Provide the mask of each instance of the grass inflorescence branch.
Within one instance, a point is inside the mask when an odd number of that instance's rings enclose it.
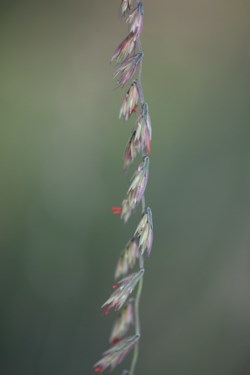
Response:
[[[142,0],[121,0],[121,16],[129,26],[128,34],[116,49],[111,60],[118,66],[114,76],[119,87],[129,86],[121,105],[119,118],[128,121],[131,117],[135,117],[138,109],[136,125],[127,144],[124,155],[124,169],[127,173],[129,168],[139,154],[142,158],[133,175],[125,198],[121,206],[112,208],[114,214],[119,214],[125,224],[140,204],[142,208],[142,214],[134,233],[119,256],[115,273],[115,282],[112,294],[102,306],[106,315],[112,310],[119,311],[119,315],[113,327],[109,342],[111,347],[104,352],[102,357],[94,366],[95,373],[100,373],[109,368],[111,371],[122,362],[129,352],[133,351],[133,355],[130,368],[123,370],[123,375],[134,375],[139,349],[139,343],[141,335],[139,307],[144,275],[144,260],[145,254],[150,255],[153,241],[153,225],[151,209],[146,206],[145,195],[149,173],[149,157],[151,145],[152,134],[151,121],[148,106],[144,99],[142,83],[142,66],[144,54],[140,38],[143,29],[144,11]],[[132,269],[136,268],[136,264],[138,269],[131,273]]]

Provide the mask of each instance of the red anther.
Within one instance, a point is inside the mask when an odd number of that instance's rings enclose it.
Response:
[[[107,315],[108,315],[108,314],[111,309],[111,307],[107,307],[104,311],[104,314]]]
[[[94,371],[97,373],[102,373],[104,369],[102,366],[97,366],[99,367],[96,367]]]
[[[113,287],[113,289],[118,289],[119,288],[119,284],[114,284]]]
[[[135,105],[131,112],[132,113],[136,113],[136,112],[138,105]]]
[[[112,207],[112,210],[114,215],[118,215],[121,214],[122,210],[122,208],[120,207]]]
[[[117,338],[119,337],[114,337],[112,340],[112,344],[114,345],[118,343],[118,341],[119,343],[121,339]]]

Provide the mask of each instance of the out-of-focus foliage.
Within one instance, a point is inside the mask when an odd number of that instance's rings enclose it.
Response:
[[[118,120],[120,105],[126,91],[116,90],[109,61],[115,49],[126,34],[126,27],[121,26],[118,16],[119,1],[75,0],[53,1],[13,1],[0,2],[0,58],[1,190],[0,232],[1,350],[0,373],[7,375],[67,375],[90,374],[93,366],[107,346],[114,317],[102,317],[100,307],[112,292],[113,276],[118,257],[138,224],[139,212],[124,226],[111,212],[111,207],[120,205],[128,187],[128,177],[123,175],[123,153],[134,124]],[[141,342],[137,375],[201,375],[248,375],[250,370],[250,301],[249,296],[250,274],[250,142],[249,69],[250,5],[248,1],[220,0],[145,1],[143,85],[151,116],[153,132],[149,186],[146,194],[154,215],[154,242],[150,263],[146,262],[145,281],[141,306],[143,336]]]

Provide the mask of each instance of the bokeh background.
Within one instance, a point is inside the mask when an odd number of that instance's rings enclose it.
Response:
[[[1,350],[0,373],[6,375],[91,375],[93,364],[108,347],[108,339],[114,316],[103,317],[99,307],[110,295],[115,265],[120,252],[134,230],[140,216],[138,211],[126,227],[111,213],[111,207],[120,204],[128,187],[128,178],[122,171],[123,151],[134,124],[134,119],[128,125],[117,119],[124,92],[116,89],[112,77],[113,67],[108,63],[113,52],[128,30],[118,17],[120,1],[40,0],[21,1],[7,0],[0,2],[0,63],[1,185],[0,236]],[[250,375],[250,130],[249,71],[250,3],[246,0],[145,0],[145,25],[142,39],[144,51],[143,85],[153,124],[153,138],[150,175],[146,198],[153,211],[155,240],[151,258],[146,261],[145,281],[141,304],[142,336],[137,375]],[[121,374],[126,362],[113,373]]]

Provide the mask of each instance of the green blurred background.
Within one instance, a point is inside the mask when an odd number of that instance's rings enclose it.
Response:
[[[7,0],[0,3],[0,53],[1,189],[0,236],[1,350],[0,373],[6,375],[87,375],[92,373],[92,365],[108,347],[108,339],[114,316],[103,317],[99,307],[109,296],[118,255],[133,232],[140,216],[139,210],[126,227],[111,212],[111,207],[120,204],[128,187],[128,176],[123,176],[122,165],[123,150],[135,121],[125,124],[117,119],[124,91],[116,90],[109,61],[113,52],[128,30],[118,17],[120,1],[40,0],[21,1]],[[250,3],[246,0],[145,0],[145,25],[142,39],[144,51],[143,85],[152,120],[153,138],[150,174],[146,198],[153,211],[155,239],[151,258],[146,261],[145,281],[141,303],[142,337],[136,375],[249,375],[250,371],[250,120],[250,73],[249,69]],[[123,364],[113,374],[121,374]]]

